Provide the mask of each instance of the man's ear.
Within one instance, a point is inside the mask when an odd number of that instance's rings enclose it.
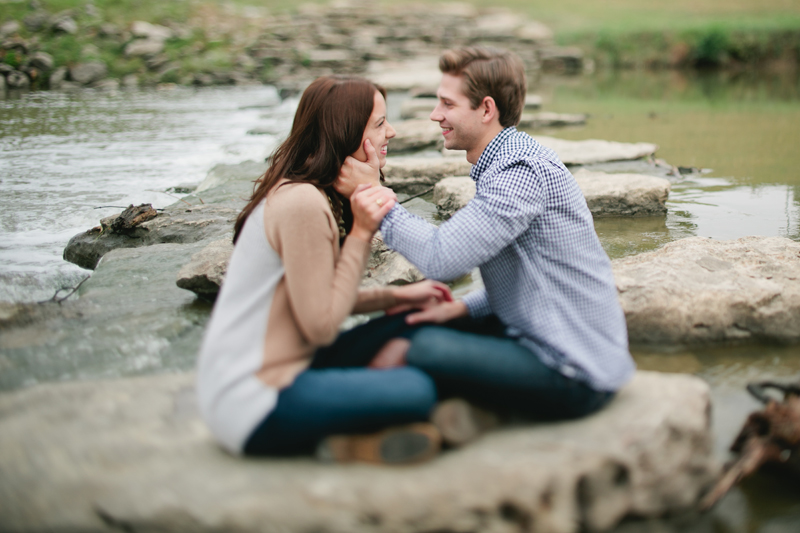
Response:
[[[486,96],[482,101],[480,107],[482,111],[482,122],[487,124],[492,122],[495,118],[499,120],[499,113],[495,100],[490,96]]]

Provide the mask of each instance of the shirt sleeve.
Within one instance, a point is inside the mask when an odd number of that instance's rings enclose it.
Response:
[[[306,340],[312,345],[328,345],[338,336],[340,324],[351,312],[357,300],[359,282],[366,265],[371,244],[352,236],[346,238],[337,261],[334,240],[339,237],[332,227],[327,205],[315,189],[299,190],[302,186],[294,186],[293,190],[285,192],[267,207],[271,210],[265,223],[268,238],[283,261],[285,281],[290,304],[298,326]]]
[[[471,317],[476,318],[484,317],[493,313],[488,299],[488,295],[485,288],[481,288],[466,295],[462,299],[468,310]]]
[[[468,204],[438,228],[411,214],[398,204],[388,213],[381,225],[381,232],[387,245],[402,254],[428,278],[444,281],[449,281],[467,273],[492,258],[516,239],[544,209],[544,194],[542,185],[533,169],[527,162],[519,161],[508,166],[490,176],[482,177],[475,196]]]

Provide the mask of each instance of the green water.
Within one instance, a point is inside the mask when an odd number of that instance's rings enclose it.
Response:
[[[639,219],[596,219],[595,226],[606,251],[613,259],[649,251],[675,240],[695,235],[728,240],[748,235],[781,236],[800,241],[800,86],[798,73],[736,75],[729,73],[704,74],[620,72],[570,78],[542,79],[532,87],[543,96],[545,111],[590,114],[586,126],[531,132],[575,140],[595,138],[625,142],[651,142],[660,145],[656,156],[672,165],[699,168],[702,172],[668,177],[673,183],[666,217]],[[711,385],[716,451],[722,459],[749,412],[761,406],[744,391],[747,383],[761,380],[800,381],[800,346],[755,345],[661,349],[633,345],[632,352],[640,369],[695,374]],[[620,529],[627,531],[800,532],[800,483],[763,473],[748,480],[725,497],[711,513],[676,523],[630,523]],[[665,172],[640,163],[600,165],[602,171]]]

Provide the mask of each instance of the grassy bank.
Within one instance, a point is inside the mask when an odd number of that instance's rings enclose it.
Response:
[[[778,67],[795,66],[800,62],[800,3],[795,0],[631,0],[609,0],[602,2],[591,0],[504,0],[497,2],[486,0],[470,0],[472,4],[481,7],[503,6],[522,12],[549,25],[554,30],[558,44],[579,46],[602,66],[621,67],[759,67],[767,64]]]
[[[254,41],[269,14],[296,9],[298,4],[289,0],[95,0],[39,0],[0,3],[0,25],[11,20],[19,22],[17,30],[5,36],[5,41],[18,38],[29,48],[50,54],[56,66],[69,66],[88,61],[100,61],[108,66],[110,77],[120,79],[135,73],[141,83],[175,82],[186,83],[204,73],[237,71],[254,80],[270,80],[269,64],[253,65],[245,56],[246,46]],[[558,44],[579,46],[602,67],[709,67],[794,69],[800,62],[800,2],[792,0],[611,0],[601,3],[594,0],[561,0],[557,2],[538,0],[466,0],[479,8],[506,7],[542,21],[554,30]],[[174,32],[154,66],[141,57],[129,57],[125,52],[131,22],[142,20],[172,28]],[[46,13],[51,17],[63,14],[77,21],[80,30],[71,33],[36,28],[35,13]],[[16,69],[24,69],[28,56],[24,47],[4,46],[0,49],[0,62]],[[43,70],[38,74],[27,71],[34,87],[46,87],[52,71]],[[382,5],[377,2],[371,5],[378,14]]]

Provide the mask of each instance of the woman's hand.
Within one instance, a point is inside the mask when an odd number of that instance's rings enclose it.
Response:
[[[396,202],[396,195],[392,190],[385,187],[368,184],[360,184],[355,190],[350,198],[351,207],[354,219],[351,235],[368,242],[371,241],[372,237],[379,227],[382,220]]]
[[[366,162],[362,162],[351,156],[347,156],[339,172],[338,178],[333,185],[334,189],[345,197],[351,196],[357,187],[362,184],[367,184],[380,185],[380,161],[376,151],[369,139],[364,141],[364,148],[367,158]]]
[[[432,305],[444,302],[452,302],[453,300],[449,287],[443,283],[432,280],[425,280],[423,281],[393,288],[393,295],[397,301],[396,305],[385,312],[390,315],[399,313],[414,309],[424,309]]]

